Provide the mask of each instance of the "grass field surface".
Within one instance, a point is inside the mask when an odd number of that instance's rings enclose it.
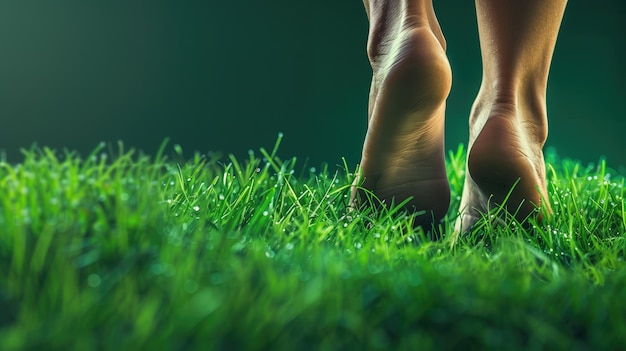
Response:
[[[452,207],[441,229],[448,235],[434,242],[423,230],[412,228],[412,217],[395,208],[378,211],[348,211],[348,200],[355,167],[346,164],[315,167],[277,156],[280,137],[273,150],[251,151],[247,159],[184,154],[176,144],[169,158],[166,142],[153,158],[119,145],[112,149],[102,145],[83,158],[73,152],[31,148],[19,164],[0,163],[0,350],[42,349],[167,350],[412,350],[479,349],[614,350],[626,348],[626,218],[623,176],[603,162],[586,165],[547,152],[548,189],[554,216],[525,228],[495,210],[453,244],[450,238],[463,184],[465,151],[462,146],[448,154],[447,164],[452,194]]]

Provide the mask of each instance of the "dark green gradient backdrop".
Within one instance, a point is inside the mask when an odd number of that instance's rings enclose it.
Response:
[[[351,166],[357,163],[365,130],[370,71],[365,53],[367,22],[360,0],[326,0],[310,2],[289,0],[255,1],[20,1],[0,1],[0,146],[11,160],[20,161],[19,148],[34,144],[89,151],[100,142],[123,140],[126,145],[153,153],[166,136],[189,152],[221,151],[241,155],[260,146],[271,147],[279,130],[286,135],[279,155],[309,158],[311,163],[339,163],[344,155]],[[626,165],[624,104],[625,12],[622,0],[592,2],[572,1],[568,6],[553,63],[548,94],[550,125],[549,145],[556,147],[560,154],[590,162],[605,154],[611,166]],[[442,1],[435,4],[446,38],[455,82],[448,102],[447,143],[450,149],[467,139],[467,116],[482,75],[473,2]]]

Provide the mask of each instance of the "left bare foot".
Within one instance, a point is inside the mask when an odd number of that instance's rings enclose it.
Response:
[[[353,187],[351,203],[358,206],[363,204],[364,196],[362,189],[370,190],[387,206],[409,200],[404,207],[411,212],[425,211],[414,223],[426,227],[441,220],[446,213],[449,206],[450,191],[445,169],[444,148],[444,123],[445,101],[451,88],[451,70],[445,54],[444,44],[433,28],[413,20],[422,9],[409,7],[403,9],[392,2],[384,1],[370,9],[370,34],[368,40],[368,52],[373,71],[373,81],[370,96],[370,113],[367,133],[364,142],[359,176]]]

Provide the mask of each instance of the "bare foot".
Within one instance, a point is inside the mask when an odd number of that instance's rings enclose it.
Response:
[[[492,209],[503,205],[507,212],[515,215],[517,220],[523,221],[541,207],[550,212],[546,185],[544,160],[542,149],[547,136],[547,121],[544,107],[540,104],[528,104],[524,106],[513,99],[507,99],[490,102],[479,96],[474,106],[470,120],[470,139],[464,189],[459,210],[461,214],[456,224],[456,234],[469,230],[482,216]]]
[[[451,88],[451,71],[445,52],[443,38],[438,30],[413,21],[406,10],[404,16],[393,15],[386,19],[370,12],[370,31],[368,41],[368,53],[373,70],[373,78],[370,96],[369,121],[363,149],[359,175],[352,190],[351,204],[359,205],[364,202],[364,193],[358,186],[371,191],[388,206],[392,203],[397,204],[410,198],[405,208],[412,212],[425,211],[425,214],[416,218],[416,225],[427,226],[442,219],[448,209],[450,192],[445,170],[444,149],[444,123],[445,101]]]

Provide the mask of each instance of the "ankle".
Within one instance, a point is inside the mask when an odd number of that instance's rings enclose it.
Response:
[[[494,118],[503,118],[511,121],[512,124],[517,125],[524,129],[522,132],[527,136],[532,144],[542,148],[548,136],[548,123],[545,99],[545,92],[537,92],[537,90],[532,89],[512,91],[512,90],[493,92],[486,92],[482,88],[474,104],[470,116],[470,131],[475,133],[476,137],[480,131],[488,120]]]

